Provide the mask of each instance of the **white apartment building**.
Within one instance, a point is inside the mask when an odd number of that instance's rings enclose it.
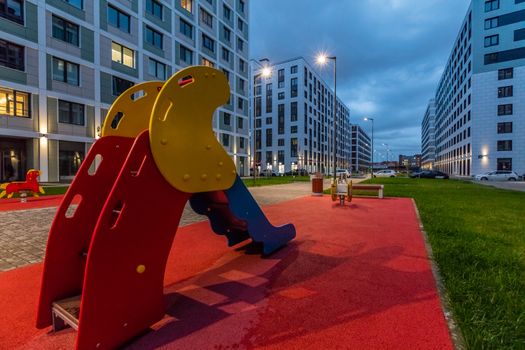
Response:
[[[215,114],[213,125],[219,140],[235,161],[238,170],[243,176],[248,170],[248,135],[249,129],[248,94],[249,79],[248,0],[24,0],[0,0],[0,182],[23,179],[29,167],[42,170],[41,181],[69,181],[75,175],[89,148],[96,139],[111,104],[120,93],[133,84],[148,80],[165,80],[178,70],[189,65],[204,65],[213,66],[224,71],[229,80],[232,94],[229,102]]]
[[[352,124],[351,147],[351,172],[364,173],[371,171],[371,139],[361,126]]]
[[[252,80],[253,85],[252,106],[255,164],[261,170],[269,169],[278,173],[283,173],[297,169],[304,169],[311,172],[333,173],[333,135],[334,125],[332,112],[334,99],[333,92],[329,86],[313,68],[303,58],[299,57],[282,62],[271,64],[267,61],[260,62],[252,61]],[[337,168],[351,169],[351,137],[350,110],[338,99],[337,108]],[[271,73],[268,77],[263,77],[263,68],[267,68]]]
[[[436,148],[435,168],[454,175],[466,176],[492,170],[513,170],[521,174],[525,173],[525,0],[473,0],[461,26],[435,96],[436,108],[435,128]]]
[[[433,169],[434,164],[435,160],[435,116],[436,112],[435,99],[430,99],[421,125],[421,146],[422,152],[421,167],[427,169]]]

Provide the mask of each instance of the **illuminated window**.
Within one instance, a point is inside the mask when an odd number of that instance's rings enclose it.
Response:
[[[131,68],[134,68],[134,51],[126,47],[114,42],[112,42],[112,61],[122,64]]]
[[[193,11],[193,0],[181,0],[181,7],[188,11],[188,12],[192,13]]]
[[[212,68],[215,66],[214,63],[207,59],[203,57],[202,57],[201,61],[201,65],[209,67],[213,67]]]
[[[30,117],[30,94],[23,92],[2,88],[0,86],[0,115],[6,116],[21,117]]]

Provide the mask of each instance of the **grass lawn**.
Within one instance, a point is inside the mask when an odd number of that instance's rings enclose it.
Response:
[[[247,187],[260,186],[264,186],[281,184],[285,184],[295,182],[303,182],[310,181],[310,176],[298,176],[294,177],[292,176],[277,176],[275,177],[258,177],[255,182],[255,185],[253,178],[243,178],[243,182]]]
[[[45,192],[46,193],[42,195],[52,195],[65,194],[69,186],[65,185],[63,186],[45,186],[43,187]]]
[[[448,180],[395,178],[378,178],[367,181],[370,183],[385,184],[385,196],[404,197],[411,197],[415,199],[437,263],[455,316],[469,349],[525,349],[525,193],[498,189],[463,181]]]

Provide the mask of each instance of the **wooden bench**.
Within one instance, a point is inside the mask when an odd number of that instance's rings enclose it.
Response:
[[[363,184],[362,184],[354,184],[352,187],[353,190],[370,190],[377,191],[378,193],[378,198],[382,199],[383,198],[384,198],[383,192],[384,194],[384,185]]]

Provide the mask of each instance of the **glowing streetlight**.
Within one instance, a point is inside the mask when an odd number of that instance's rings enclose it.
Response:
[[[263,67],[262,71],[261,72],[262,77],[266,78],[271,76],[271,69],[268,67]]]
[[[336,89],[337,85],[336,80],[336,56],[328,56],[323,53],[317,56],[317,63],[320,65],[324,65],[328,63],[328,60],[333,60],[334,64],[334,98],[332,111],[333,113],[334,135],[333,136],[333,167],[334,183],[336,182],[337,172],[336,173],[337,165],[337,145],[336,141],[337,137],[337,104]]]

